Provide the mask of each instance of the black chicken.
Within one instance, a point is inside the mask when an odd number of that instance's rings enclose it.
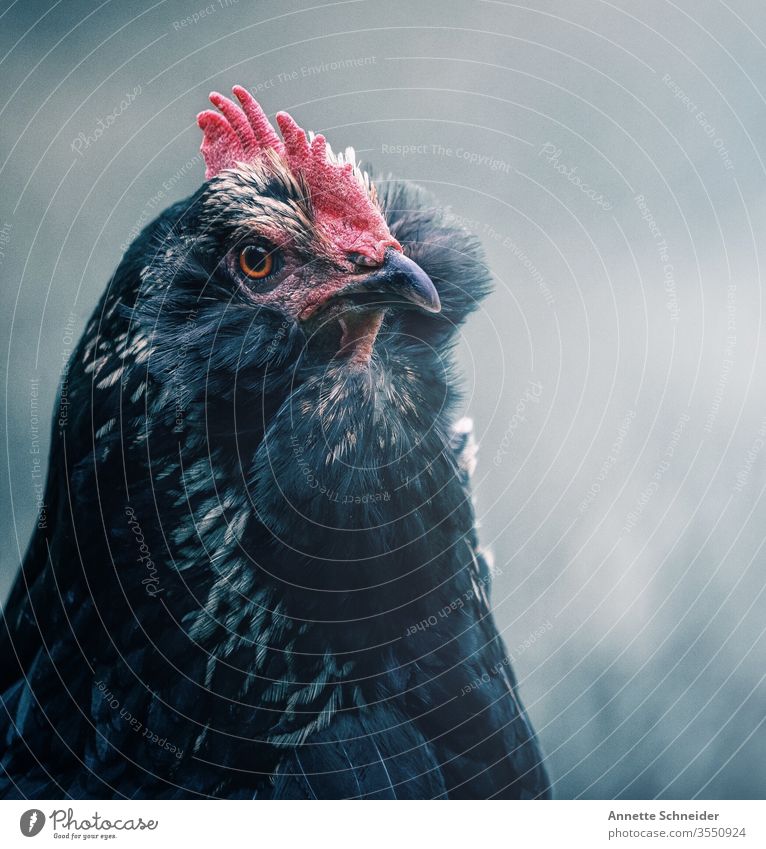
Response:
[[[55,422],[44,511],[5,611],[0,638],[3,754],[0,794],[7,797],[498,798],[547,797],[549,784],[488,604],[488,564],[478,547],[468,483],[473,450],[466,426],[452,427],[455,402],[452,349],[457,329],[488,291],[489,278],[478,244],[419,188],[387,180],[376,189],[348,151],[334,155],[321,136],[306,135],[284,112],[277,116],[282,139],[244,88],[233,89],[241,105],[211,94],[219,111],[199,115],[208,180],[194,196],[169,208],[136,239],[119,265],[65,373]]]

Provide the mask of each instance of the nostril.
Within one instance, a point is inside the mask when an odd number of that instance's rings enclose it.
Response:
[[[347,253],[347,259],[355,265],[363,269],[376,268],[380,267],[382,263],[374,258],[362,253],[354,252]]]

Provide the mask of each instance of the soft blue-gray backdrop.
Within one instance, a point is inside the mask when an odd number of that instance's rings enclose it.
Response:
[[[653,0],[511,3],[504,0],[287,2],[242,0],[10,2],[0,4],[0,250],[4,455],[0,464],[1,594],[7,591],[34,522],[54,397],[61,368],[131,234],[167,204],[192,192],[203,179],[195,117],[211,88],[227,91],[238,81],[256,92],[268,114],[284,108],[338,145],[353,144],[374,167],[425,184],[483,238],[497,290],[465,330],[461,348],[468,413],[482,442],[475,490],[484,540],[496,552],[495,610],[561,797],[762,797],[766,794],[764,575],[766,424],[761,273],[766,260],[766,10],[744,0]]]

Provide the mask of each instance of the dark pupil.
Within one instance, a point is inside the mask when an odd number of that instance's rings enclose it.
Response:
[[[263,246],[251,246],[246,249],[246,262],[249,268],[255,271],[259,271],[263,270],[265,264],[268,256],[268,252]]]

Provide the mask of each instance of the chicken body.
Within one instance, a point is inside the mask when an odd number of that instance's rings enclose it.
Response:
[[[459,326],[488,291],[488,274],[478,245],[421,191],[393,180],[368,189],[391,235],[375,243],[378,255],[340,254],[316,221],[317,197],[277,156],[215,173],[196,195],[170,208],[138,237],[117,269],[68,367],[62,388],[69,415],[55,416],[44,526],[37,529],[6,609],[0,634],[3,754],[0,794],[7,797],[528,798],[548,796],[548,780],[488,603],[490,573],[478,544],[468,478],[473,453],[466,427],[454,428],[456,397],[452,349]]]

